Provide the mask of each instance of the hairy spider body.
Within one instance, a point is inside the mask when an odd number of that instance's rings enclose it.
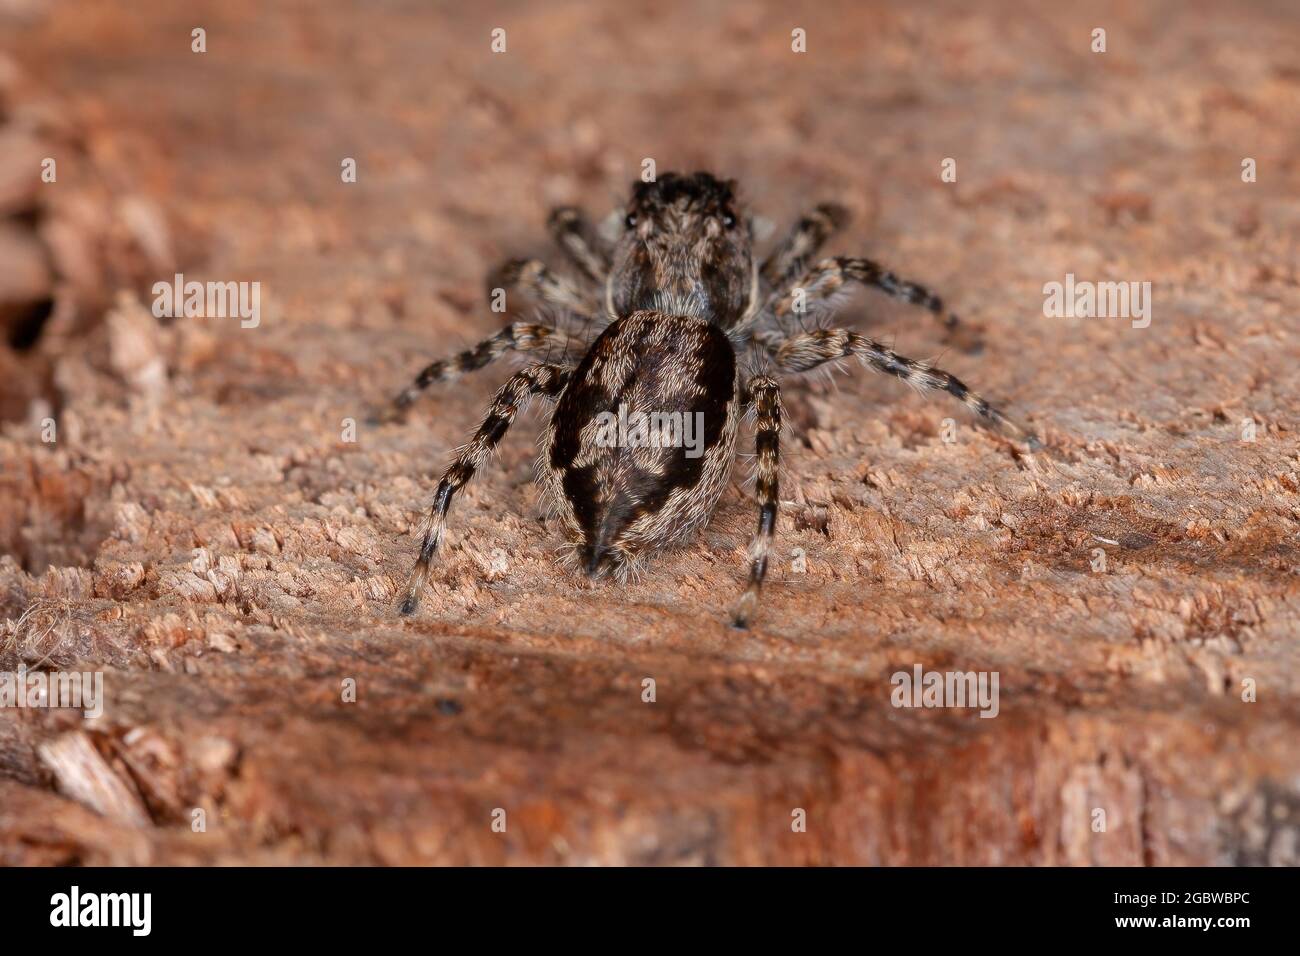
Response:
[[[615,321],[593,343],[558,401],[543,439],[539,470],[549,505],[559,514],[571,539],[578,543],[581,567],[590,575],[622,570],[639,556],[685,540],[710,517],[723,489],[733,460],[740,405],[739,363],[730,339],[720,328],[695,317],[645,310]],[[601,415],[625,418],[666,414],[703,423],[700,455],[693,457],[684,443],[602,442]]]
[[[758,526],[749,548],[750,578],[733,614],[733,624],[746,627],[757,607],[776,528],[779,494],[779,439],[783,418],[779,384],[768,372],[802,372],[853,356],[869,368],[896,376],[914,387],[946,391],[984,418],[1037,448],[1036,441],[949,373],[901,356],[858,333],[830,328],[803,329],[805,311],[821,312],[847,283],[865,284],[932,311],[951,329],[956,323],[937,296],[866,259],[834,258],[807,265],[820,246],[845,220],[843,209],[825,204],[810,212],[760,265],[752,256],[752,225],[737,214],[733,184],[703,172],[684,177],[668,172],[652,183],[636,183],[624,212],[624,230],[609,249],[574,209],[556,210],[548,222],[558,243],[587,282],[604,284],[599,293],[556,275],[538,261],[510,262],[497,273],[504,281],[585,326],[608,323],[589,347],[555,328],[518,321],[461,355],[430,364],[396,400],[396,410],[410,405],[424,388],[472,371],[509,352],[561,352],[564,358],[522,368],[498,391],[479,428],[442,477],[421,531],[421,550],[398,610],[413,613],[440,543],[451,501],[489,457],[525,404],[536,395],[555,401],[542,440],[537,477],[573,548],[579,567],[590,576],[624,575],[649,554],[689,539],[713,514],[734,459],[739,420],[747,410],[754,414]],[[575,364],[566,354],[573,345],[585,349]]]

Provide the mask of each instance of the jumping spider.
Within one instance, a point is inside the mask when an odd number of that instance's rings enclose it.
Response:
[[[602,240],[575,209],[561,208],[550,215],[549,230],[586,282],[574,283],[535,260],[510,262],[501,272],[505,284],[525,288],[541,304],[581,325],[603,327],[590,346],[548,325],[517,322],[454,358],[433,363],[395,400],[394,413],[407,408],[424,388],[481,368],[509,351],[566,353],[571,345],[583,350],[579,361],[542,361],[517,371],[497,393],[477,431],[444,473],[422,528],[422,546],[398,611],[415,611],[454,496],[485,463],[529,398],[540,395],[555,402],[541,444],[538,472],[544,496],[561,520],[580,567],[593,579],[611,570],[624,577],[643,557],[684,540],[710,520],[732,465],[741,410],[754,410],[759,520],[749,551],[749,581],[733,612],[734,625],[745,628],[756,610],[773,540],[778,508],[778,448],[783,416],[780,387],[772,374],[805,372],[850,356],[919,388],[947,391],[978,414],[1036,449],[1037,441],[953,376],[844,328],[804,328],[805,312],[822,314],[848,282],[867,285],[936,313],[951,327],[956,323],[937,296],[864,258],[830,257],[808,267],[813,254],[845,222],[842,208],[823,204],[807,215],[760,265],[752,255],[753,225],[737,208],[732,183],[702,172],[687,176],[670,173],[633,186],[617,241]],[[691,457],[680,442],[601,442],[598,421],[621,410],[626,414],[684,413],[702,417],[702,454]]]

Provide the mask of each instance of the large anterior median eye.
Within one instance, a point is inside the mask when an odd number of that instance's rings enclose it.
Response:
[[[635,227],[637,223],[637,216],[633,213],[628,213],[625,219],[625,226],[630,229]]]
[[[729,213],[724,213],[722,217],[722,222],[725,228],[729,229],[735,226],[736,222],[735,217]]]

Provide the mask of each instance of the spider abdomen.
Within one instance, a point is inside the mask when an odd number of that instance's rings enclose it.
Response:
[[[611,324],[592,344],[556,404],[544,438],[539,468],[545,492],[577,546],[581,567],[594,576],[608,569],[623,570],[636,556],[680,542],[708,520],[723,489],[733,456],[738,420],[738,367],[733,347],[725,332],[701,319],[640,310]]]

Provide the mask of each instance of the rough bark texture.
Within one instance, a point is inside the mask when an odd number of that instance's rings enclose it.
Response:
[[[1167,3],[1110,5],[918,4],[475,4],[51,3],[0,3],[0,312],[8,343],[0,349],[0,607],[4,664],[105,670],[105,716],[35,709],[0,711],[0,863],[1300,863],[1300,452],[1297,447],[1300,193],[1300,31],[1292,4]],[[871,255],[939,291],[982,333],[983,351],[946,350],[928,318],[863,292],[841,320],[941,363],[1039,428],[1053,454],[1026,459],[946,405],[862,372],[789,385],[779,552],[754,631],[727,627],[756,513],[743,460],[713,522],[693,546],[661,558],[638,584],[594,586],[560,571],[530,478],[538,413],[527,415],[453,511],[451,536],[417,617],[397,619],[393,599],[416,552],[412,533],[452,449],[465,439],[506,367],[431,393],[403,425],[366,426],[365,413],[424,364],[500,327],[483,303],[483,276],[504,257],[549,253],[542,224],[549,205],[570,201],[602,216],[650,156],[661,170],[705,167],[738,178],[751,205],[781,226],[819,199],[841,200],[856,216],[831,251]],[[261,281],[263,321],[153,318],[148,287],[176,262],[190,279]],[[890,675],[924,669],[998,672],[1000,713],[893,708]],[[1044,318],[1043,283],[1077,279],[1151,281],[1153,320]],[[58,157],[57,183],[38,181],[44,155]],[[490,53],[491,28],[507,29],[507,53]],[[344,156],[358,160],[358,183],[339,181]],[[190,52],[192,28],[207,29],[207,53]],[[1107,29],[1107,53],[1090,52],[1093,28]],[[807,54],[790,51],[793,28],[807,30]],[[939,180],[944,158],[957,159],[957,182]],[[1257,161],[1258,182],[1242,182],[1243,158]]]

